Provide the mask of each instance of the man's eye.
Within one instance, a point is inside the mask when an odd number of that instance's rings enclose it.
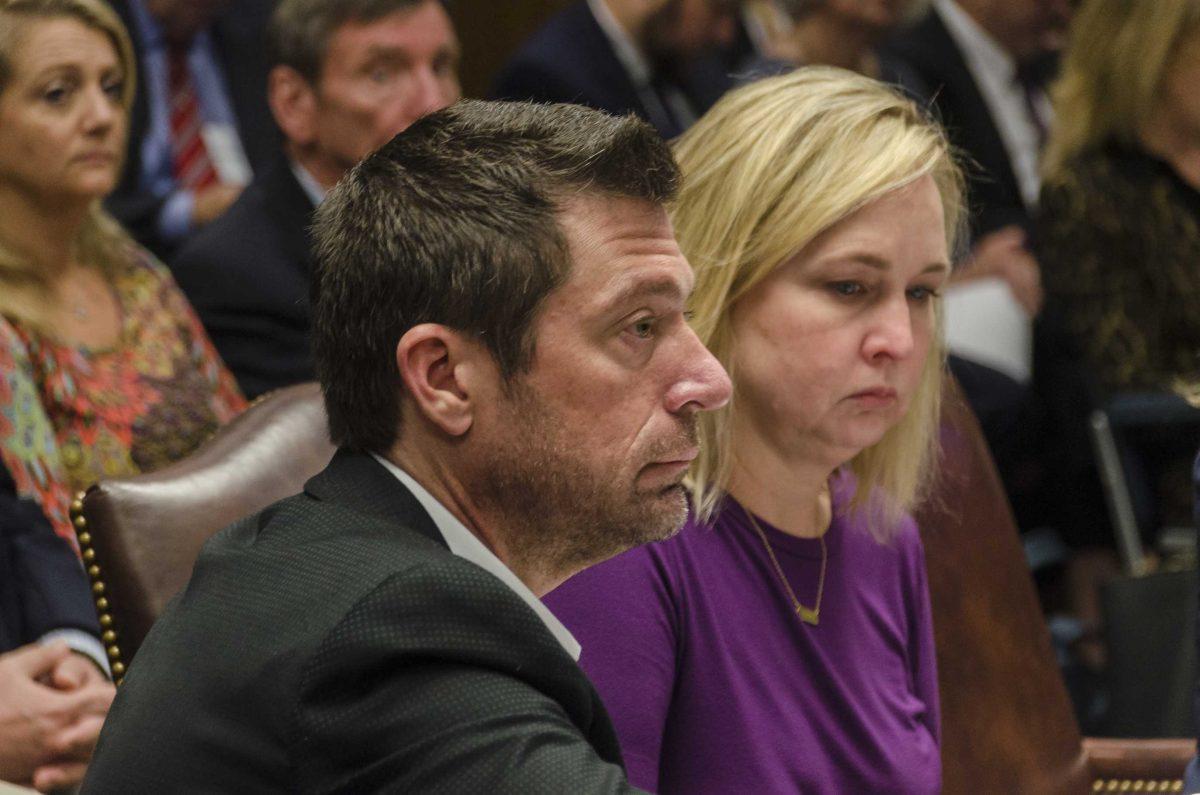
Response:
[[[925,302],[939,295],[938,291],[932,288],[924,286],[914,286],[907,291],[909,299],[918,302]]]
[[[650,318],[645,318],[634,323],[629,327],[634,335],[642,339],[647,339],[653,336],[655,325],[654,319]]]

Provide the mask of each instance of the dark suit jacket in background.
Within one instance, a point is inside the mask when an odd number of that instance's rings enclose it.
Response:
[[[35,502],[17,498],[14,483],[8,471],[0,466],[0,654],[36,641],[50,631],[60,629],[77,629],[99,637],[100,632],[87,580],[77,556],[64,540],[56,535]]]
[[[269,67],[265,46],[264,31],[274,7],[272,0],[236,0],[212,23],[211,32],[215,57],[224,73],[228,97],[236,119],[239,138],[252,170],[256,172],[268,162],[280,148],[280,137],[267,103],[266,80]],[[152,196],[141,189],[141,146],[150,124],[150,105],[146,92],[147,83],[138,32],[127,0],[108,0],[129,31],[137,58],[137,90],[131,113],[123,174],[117,188],[105,201],[106,208],[144,245],[165,261],[175,248],[158,234],[158,215],[165,198]]]
[[[632,82],[586,2],[579,0],[553,17],[524,44],[502,69],[490,93],[496,99],[577,103],[618,115],[632,112],[655,124]],[[720,59],[701,59],[689,68],[689,79],[677,87],[690,101],[698,116],[710,107],[734,81],[722,68]],[[669,140],[683,131],[679,125],[656,124],[661,135]]]
[[[308,232],[314,205],[296,179],[285,157],[278,152],[228,211],[189,241],[171,262],[171,271],[198,313],[215,346],[248,398],[288,385],[314,379],[310,342],[311,316],[309,298],[311,259]]]
[[[887,57],[899,61],[897,70],[907,89],[924,104],[932,108],[944,125],[953,144],[968,154],[973,163],[967,167],[972,232],[975,237],[1014,223],[1030,230],[1031,225],[1008,154],[995,122],[960,50],[937,12],[931,9],[916,25],[903,31],[885,45],[883,52]]]
[[[156,624],[134,660],[113,705],[84,785],[84,792],[288,792],[603,793],[628,791],[615,733],[594,688],[534,612],[497,578],[449,552],[429,516],[399,481],[368,455],[342,452],[297,495],[224,529],[205,546],[189,584]]]

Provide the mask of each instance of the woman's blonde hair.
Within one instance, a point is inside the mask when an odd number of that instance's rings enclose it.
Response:
[[[691,305],[696,332],[737,383],[737,362],[733,360],[732,309],[744,294],[827,229],[865,205],[924,176],[933,177],[943,202],[949,250],[954,251],[964,220],[963,177],[942,129],[900,92],[852,72],[826,67],[807,67],[782,76],[761,80],[727,94],[675,144],[675,153],[684,175],[683,187],[671,214],[677,237],[697,276]],[[859,483],[852,505],[856,510],[871,505],[869,524],[876,537],[885,539],[896,518],[925,494],[935,456],[944,352],[940,302],[935,302],[937,332],[909,412],[876,444],[862,451],[850,463]],[[691,469],[689,482],[698,515],[709,518],[728,487],[732,466],[731,413],[737,406],[736,387],[733,401],[722,410],[700,415],[701,453]]]
[[[0,0],[0,98],[8,88],[15,70],[14,58],[30,27],[44,21],[64,18],[73,19],[108,36],[114,47],[123,74],[122,107],[127,116],[132,106],[135,90],[136,64],[133,49],[127,32],[116,13],[102,0]],[[45,273],[31,257],[16,250],[0,238],[0,315],[23,322],[38,330],[45,330],[47,320],[48,286]],[[120,225],[104,212],[98,198],[91,206],[75,241],[76,255],[80,263],[97,266],[108,276],[127,259],[130,239]]]
[[[1070,161],[1095,150],[1111,139],[1126,144],[1136,144],[1139,124],[1150,117],[1158,100],[1165,76],[1181,43],[1200,32],[1200,0],[1088,0],[1074,17],[1059,78],[1052,90],[1056,119],[1043,161],[1043,172],[1048,183],[1058,182]]]

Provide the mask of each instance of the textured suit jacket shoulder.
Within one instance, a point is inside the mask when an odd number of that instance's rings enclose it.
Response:
[[[170,264],[173,275],[195,308],[218,351],[248,398],[288,385],[315,379],[310,344],[311,314],[309,300],[311,253],[308,231],[314,208],[311,200],[296,179],[286,158],[278,152],[227,212],[185,244]]]
[[[593,687],[532,610],[494,576],[450,553],[416,499],[369,456],[342,453],[299,494],[226,529],[206,545],[189,584],[155,626],[131,666],[104,728],[85,786],[85,792],[180,791],[417,792],[627,792],[615,735]]]

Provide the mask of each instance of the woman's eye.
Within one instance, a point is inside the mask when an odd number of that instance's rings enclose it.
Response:
[[[103,90],[112,100],[120,100],[124,92],[124,81],[115,81],[106,84],[103,86]]]
[[[847,297],[855,296],[863,293],[865,289],[863,285],[857,282],[849,281],[838,281],[829,283],[829,289],[837,295]]]
[[[927,301],[935,297],[940,294],[935,289],[924,286],[915,286],[908,289],[908,296],[910,300],[921,302]]]
[[[48,87],[42,91],[42,99],[52,105],[62,105],[67,99],[69,90],[67,86],[57,84]]]

